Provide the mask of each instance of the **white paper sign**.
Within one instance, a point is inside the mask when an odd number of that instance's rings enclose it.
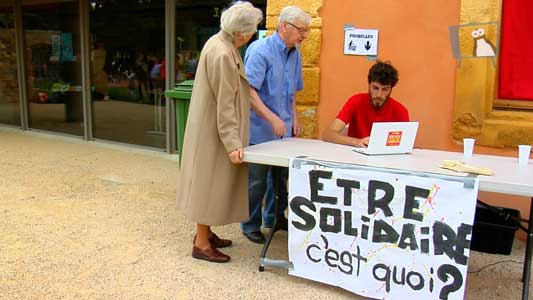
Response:
[[[378,43],[378,29],[367,29],[345,28],[344,54],[353,55],[366,55],[373,56],[377,55]]]
[[[462,182],[420,176],[341,168],[326,168],[313,163],[305,164],[290,168],[289,197],[289,258],[294,267],[289,274],[341,287],[362,296],[380,299],[463,299],[465,288],[469,250],[479,179],[472,179],[470,188]]]

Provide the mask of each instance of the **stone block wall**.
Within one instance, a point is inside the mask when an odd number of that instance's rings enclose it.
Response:
[[[2,29],[0,32],[0,103],[14,103],[18,102],[18,91],[17,68],[15,45],[15,32],[11,29]]]

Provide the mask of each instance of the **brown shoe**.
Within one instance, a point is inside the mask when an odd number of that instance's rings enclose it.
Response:
[[[232,245],[232,241],[228,239],[222,239],[218,237],[215,233],[212,233],[212,235],[209,239],[209,240],[211,244],[214,248],[223,248],[228,247]]]
[[[218,237],[215,233],[212,233],[212,235],[209,239],[209,241],[212,247],[217,248],[223,248],[228,247],[232,245],[232,241],[228,239],[222,239]],[[196,234],[193,239],[193,244],[195,243],[196,239]]]
[[[202,249],[195,247],[197,246],[193,246],[192,255],[193,258],[219,263],[225,263],[229,261],[231,257],[227,255],[212,247],[205,250],[200,250]]]

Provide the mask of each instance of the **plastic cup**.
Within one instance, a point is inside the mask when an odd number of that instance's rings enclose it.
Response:
[[[519,165],[524,166],[528,164],[531,148],[531,146],[529,145],[518,145],[519,150],[518,161]]]
[[[473,154],[474,145],[475,143],[475,139],[469,138],[464,138],[463,141],[463,149],[464,157],[467,158],[471,158]]]

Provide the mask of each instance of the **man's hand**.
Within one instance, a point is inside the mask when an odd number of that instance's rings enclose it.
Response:
[[[300,126],[299,121],[296,115],[295,115],[293,123],[293,135],[296,136],[296,137],[301,135],[302,131]]]
[[[302,131],[299,123],[297,110],[296,105],[296,101],[294,98],[292,102],[293,118],[293,125],[292,132],[293,136],[297,136],[296,137],[301,135],[301,131]]]
[[[241,164],[243,161],[243,148],[239,148],[229,153],[228,156],[232,164]]]
[[[353,139],[353,143],[352,145],[356,147],[367,147],[369,142],[369,137],[364,137],[366,138],[359,139],[355,138]]]
[[[271,119],[269,122],[275,135],[279,137],[281,137],[285,135],[286,129],[285,123],[277,116],[274,114],[272,114]]]
[[[273,131],[276,136],[281,137],[285,135],[286,129],[284,122],[273,112],[266,106],[260,98],[254,87],[250,87],[251,102],[251,107],[259,116],[267,121],[271,126]]]

